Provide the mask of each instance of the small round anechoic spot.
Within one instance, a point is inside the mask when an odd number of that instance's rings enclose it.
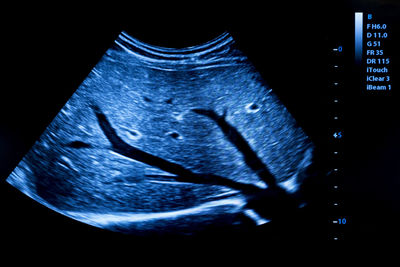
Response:
[[[178,133],[174,131],[173,131],[166,133],[167,135],[175,139],[182,139],[182,136]]]
[[[259,111],[260,109],[259,105],[258,105],[255,103],[250,103],[246,105],[246,112],[249,113],[255,113]]]
[[[137,140],[141,138],[142,138],[142,134],[138,130],[130,129],[125,129],[126,131],[126,137],[127,137],[132,140]]]

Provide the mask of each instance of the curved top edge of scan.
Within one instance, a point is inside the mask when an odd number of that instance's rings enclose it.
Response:
[[[149,59],[158,60],[169,60],[173,61],[180,60],[192,59],[195,57],[199,57],[203,56],[217,52],[235,43],[233,38],[227,31],[221,34],[215,38],[211,40],[201,44],[182,48],[177,48],[163,47],[149,44],[139,40],[133,37],[124,31],[122,31],[119,35],[115,42],[119,46],[133,53]]]

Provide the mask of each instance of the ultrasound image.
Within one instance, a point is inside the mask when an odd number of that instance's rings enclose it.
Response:
[[[122,32],[30,150],[7,179],[9,183],[30,197],[51,209],[71,218],[96,227],[129,234],[165,233],[194,234],[216,225],[264,225],[274,220],[281,209],[290,210],[301,208],[305,204],[295,196],[307,176],[306,172],[313,160],[314,146],[292,116],[242,52],[237,48],[231,34],[225,33],[205,44],[186,48],[164,48],[143,43]]]

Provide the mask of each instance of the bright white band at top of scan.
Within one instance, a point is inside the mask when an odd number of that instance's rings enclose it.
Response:
[[[120,46],[130,51],[135,54],[148,59],[152,61],[156,60],[165,61],[165,60],[172,61],[177,61],[188,60],[201,57],[206,56],[210,54],[214,54],[224,50],[234,43],[232,36],[226,32],[214,39],[202,44],[183,48],[170,48],[157,46],[148,44],[141,41],[132,37],[125,32],[122,32],[117,38],[116,43]]]

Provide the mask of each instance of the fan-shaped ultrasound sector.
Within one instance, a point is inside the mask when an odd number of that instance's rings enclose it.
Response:
[[[249,216],[258,224],[268,222],[269,218],[264,218],[248,207],[248,201],[253,193],[277,187],[286,190],[289,194],[296,191],[302,182],[304,172],[311,163],[312,143],[242,52],[238,50],[232,37],[227,32],[207,43],[192,47],[177,49],[158,47],[143,43],[123,32],[98,63],[8,178],[8,182],[32,198],[54,210],[79,221],[103,228],[130,233],[161,231],[192,232],[217,224],[241,224],[244,216]]]

